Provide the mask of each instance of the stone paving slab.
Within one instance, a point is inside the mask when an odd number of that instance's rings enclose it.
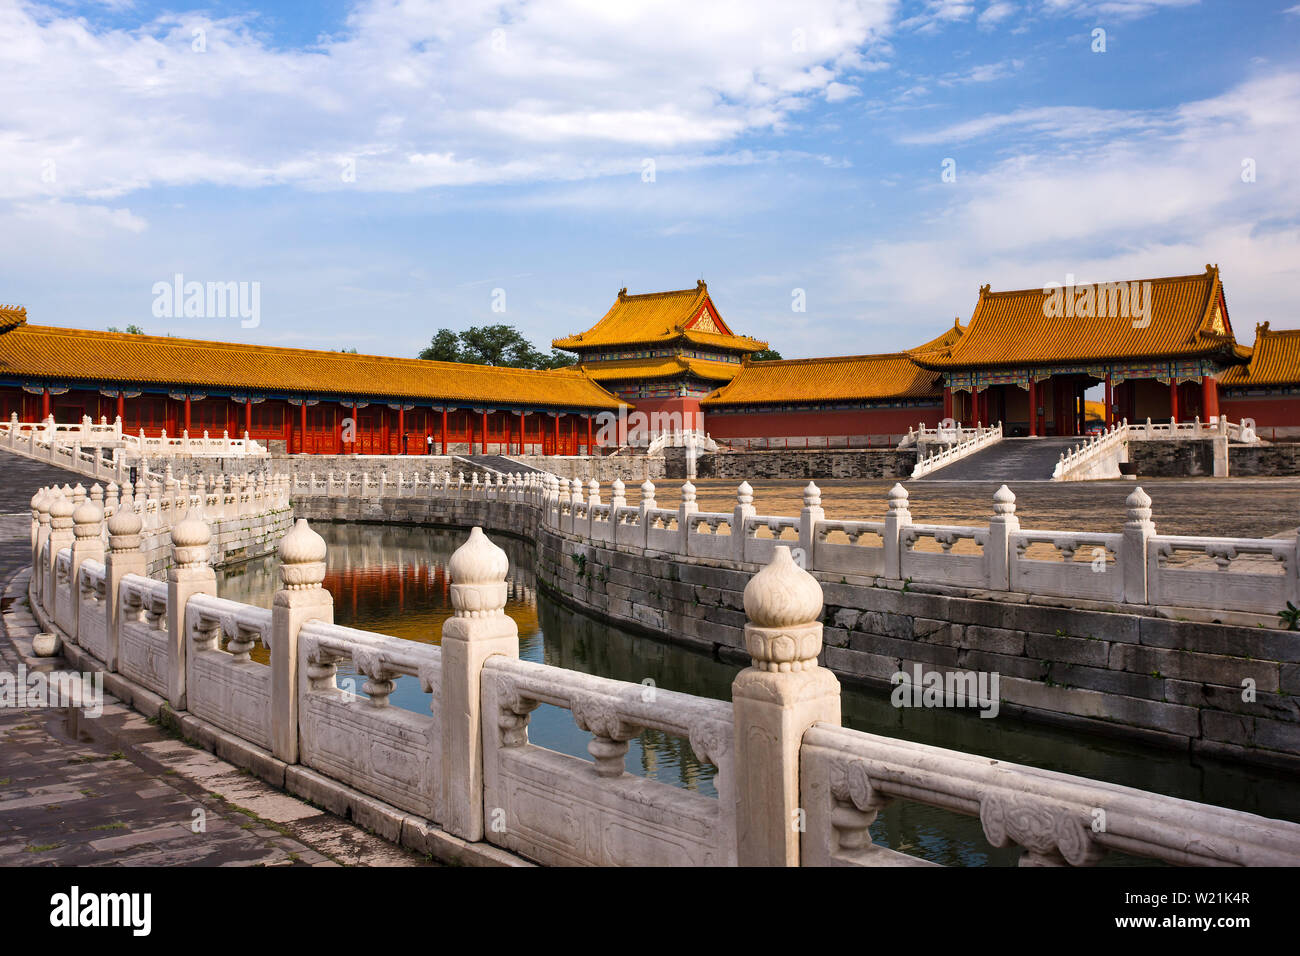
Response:
[[[0,866],[34,865],[225,866],[426,866],[429,861],[266,783],[175,736],[107,694],[101,717],[78,720],[76,738],[69,731],[63,708],[0,708]],[[27,645],[37,626],[25,605],[26,571],[9,575],[0,622],[0,668],[15,674],[20,660],[16,645]],[[29,663],[46,672],[67,667],[61,658]]]

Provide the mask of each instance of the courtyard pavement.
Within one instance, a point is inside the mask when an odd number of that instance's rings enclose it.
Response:
[[[283,792],[169,732],[106,694],[101,717],[84,717],[70,728],[65,708],[0,706],[0,865],[175,866],[422,866],[429,862],[353,824]],[[75,484],[76,476],[0,452],[0,508],[17,514],[0,515],[0,672],[16,675],[22,666],[47,672],[67,669],[62,657],[39,660],[30,656],[30,640],[38,630],[26,600],[30,558],[30,499],[39,485],[55,481]]]

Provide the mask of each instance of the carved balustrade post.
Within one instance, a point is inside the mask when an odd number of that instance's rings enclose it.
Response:
[[[212,532],[200,509],[194,508],[171,527],[174,561],[167,574],[168,592],[167,617],[168,642],[167,673],[168,701],[174,710],[186,710],[186,656],[185,609],[190,597],[196,594],[216,594],[215,574],[208,562]]]
[[[1123,598],[1126,603],[1147,604],[1148,574],[1148,541],[1157,532],[1152,520],[1151,499],[1139,486],[1126,499],[1127,519],[1122,530],[1119,560],[1123,577]]]
[[[641,485],[641,495],[639,521],[641,532],[640,536],[643,549],[649,549],[650,533],[652,522],[649,512],[658,507],[655,499],[656,487],[648,477]]]
[[[271,727],[272,752],[275,757],[291,764],[298,761],[300,691],[298,641],[300,629],[305,622],[315,620],[333,624],[333,597],[323,586],[326,569],[326,546],[323,538],[310,528],[306,520],[299,518],[278,545],[282,588],[276,592],[273,601],[271,659],[272,674]]]
[[[732,558],[738,565],[744,561],[746,537],[746,521],[755,515],[756,511],[753,505],[753,488],[747,481],[742,481],[737,490],[737,500],[730,525]]]
[[[800,807],[800,748],[803,734],[818,721],[840,725],[840,686],[834,675],[816,662],[822,646],[822,590],[816,579],[794,563],[789,547],[777,545],[771,563],[756,574],[745,588],[744,605],[748,620],[743,633],[753,663],[736,677],[732,687],[735,733],[737,859],[740,866],[799,866],[802,819]]]
[[[1021,528],[1016,513],[1015,496],[1004,483],[994,495],[994,513],[989,526],[989,541],[985,548],[986,563],[989,575],[988,586],[995,590],[1010,590],[1010,559],[1009,536]]]
[[[483,786],[483,743],[481,677],[484,661],[495,654],[518,658],[518,632],[516,624],[505,612],[509,564],[506,553],[489,540],[477,526],[449,561],[448,570],[454,615],[444,623],[441,636],[442,668],[441,696],[433,704],[441,707],[444,829],[468,841],[482,840],[484,829]]]
[[[803,508],[800,515],[799,534],[799,546],[803,553],[802,568],[811,569],[814,565],[814,558],[817,539],[817,524],[825,520],[825,513],[821,505],[821,492],[814,482],[810,481],[803,491]]]
[[[699,510],[696,501],[696,487],[688,480],[682,485],[678,519],[679,531],[679,544],[678,553],[685,556],[689,554],[689,547],[691,531],[692,517]]]
[[[69,495],[59,494],[52,503],[49,510],[51,528],[47,544],[48,549],[46,559],[43,565],[43,572],[45,576],[43,602],[47,614],[53,619],[55,614],[57,581],[57,560],[60,549],[71,547],[75,539],[73,528],[75,507]]]
[[[32,514],[31,537],[31,548],[32,586],[37,594],[43,594],[41,587],[43,580],[40,565],[41,552],[50,532],[50,518],[49,509],[52,502],[52,491],[47,487],[43,487],[32,497],[30,504]]]
[[[130,498],[125,498],[108,521],[109,550],[105,558],[106,613],[107,617],[105,666],[111,673],[117,670],[119,654],[119,629],[122,618],[119,597],[120,583],[127,574],[135,574],[143,576],[147,575],[147,559],[141,548],[142,520]]]
[[[896,580],[901,579],[901,552],[900,539],[901,529],[912,524],[908,500],[908,492],[900,483],[896,483],[890,491],[888,507],[884,522],[884,538],[883,542],[884,560],[884,578]]]
[[[92,499],[88,499],[76,509],[73,516],[75,540],[72,549],[69,580],[72,602],[71,626],[68,636],[69,643],[75,644],[80,630],[79,625],[81,601],[80,580],[80,566],[88,558],[102,561],[104,556],[103,529],[104,512],[102,507]]]

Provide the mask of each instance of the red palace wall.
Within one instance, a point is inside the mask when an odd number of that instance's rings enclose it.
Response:
[[[353,417],[352,405],[324,401],[306,407],[306,429],[303,433],[303,407],[281,399],[271,399],[252,405],[250,437],[260,442],[284,441],[287,453],[342,454],[401,454],[403,433],[407,434],[407,454],[426,454],[426,435],[434,436],[434,454],[442,452],[442,413],[427,407],[406,410],[403,416],[385,404],[373,404],[356,411],[355,442],[343,442],[343,420]],[[528,453],[572,455],[587,451],[588,436],[586,419],[570,414],[559,417],[557,442],[556,419],[548,414],[534,412],[524,416],[522,440]],[[185,430],[185,404],[166,395],[145,394],[124,400],[123,430],[137,435],[142,429],[147,437],[178,436]],[[198,438],[205,429],[214,438],[227,431],[232,438],[244,436],[246,405],[221,397],[210,397],[190,402],[190,434]],[[57,423],[75,424],[88,414],[97,423],[102,417],[112,423],[117,415],[117,400],[90,390],[71,390],[63,395],[50,397],[50,410]],[[476,453],[483,442],[483,415],[460,409],[447,412],[447,444],[462,453],[471,442]],[[498,410],[487,414],[487,443],[489,452],[517,451],[521,440],[520,415]],[[42,419],[42,397],[15,387],[0,387],[0,414],[6,421],[16,412],[21,421],[34,422]]]
[[[826,437],[867,437],[885,442],[892,436],[895,440],[923,422],[930,427],[937,426],[943,416],[942,403],[931,406],[827,411],[790,412],[705,413],[705,430],[715,439]]]
[[[1259,436],[1267,440],[1275,435],[1280,438],[1300,436],[1300,395],[1252,396],[1235,397],[1220,393],[1220,411],[1232,422],[1238,422],[1245,418],[1254,419]]]

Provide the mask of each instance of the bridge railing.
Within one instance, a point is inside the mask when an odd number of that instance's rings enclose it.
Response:
[[[1054,468],[1052,476],[1053,480],[1067,480],[1083,472],[1087,467],[1109,456],[1118,456],[1119,451],[1129,439],[1129,430],[1126,420],[1112,426],[1099,434],[1087,439],[1061,455]],[[1117,465],[1114,474],[1119,474]]]
[[[244,438],[231,438],[225,430],[220,437],[211,436],[205,429],[199,437],[191,437],[186,430],[179,436],[169,437],[165,431],[159,437],[146,437],[142,430],[134,436],[123,429],[120,417],[110,424],[105,417],[96,424],[87,416],[78,424],[57,423],[51,418],[41,422],[20,422],[15,412],[8,421],[0,420],[0,446],[16,454],[57,465],[100,480],[124,480],[134,462],[139,476],[147,478],[156,476],[142,464],[148,457],[267,457],[268,449],[245,434]]]
[[[513,476],[483,481],[445,474],[413,489],[424,495],[456,501],[510,501],[534,507],[542,525],[564,536],[591,544],[660,552],[670,557],[753,569],[770,560],[776,546],[790,546],[802,567],[833,582],[845,576],[950,588],[1015,592],[1034,596],[1247,612],[1273,617],[1290,601],[1300,605],[1300,552],[1295,538],[1186,538],[1159,535],[1151,516],[1151,500],[1139,486],[1126,499],[1126,513],[1116,516],[1123,533],[1022,529],[1016,511],[1016,497],[1004,484],[993,496],[993,512],[987,524],[964,526],[913,523],[907,489],[899,483],[890,490],[884,521],[827,520],[816,484],[805,487],[803,508],[797,516],[756,515],[753,490],[747,481],[738,487],[734,511],[699,512],[695,485],[685,482],[677,509],[659,507],[653,482],[643,482],[639,506],[627,506],[623,482],[613,482],[611,504],[601,504],[599,484],[545,475]],[[369,498],[386,486],[331,475],[328,482],[301,478],[294,480],[293,495],[362,489]]]
[[[1300,865],[1300,825],[844,728],[837,679],[821,665],[823,600],[820,585],[781,544],[744,588],[745,644],[752,662],[735,677],[730,701],[708,699],[519,660],[518,630],[505,610],[510,562],[476,527],[447,564],[454,615],[442,625],[440,647],[332,624],[333,599],[325,588],[326,544],[301,519],[279,544],[281,587],[270,611],[219,599],[206,557],[212,531],[196,506],[172,529],[173,562],[166,583],[139,574],[141,517],[125,508],[109,522],[109,547],[102,563],[77,545],[99,541],[103,517],[93,507],[76,509],[69,549],[66,501],[52,509],[59,522],[40,554],[55,561],[48,580],[57,593],[47,602],[33,579],[29,592],[39,622],[60,634],[73,667],[116,673],[115,690],[152,715],[164,714],[162,703],[221,754],[409,846],[501,847],[538,863],[609,865],[895,865],[927,862],[872,842],[869,827],[877,812],[891,800],[906,800],[977,816],[990,844],[1023,847],[1020,865],[1094,865],[1111,851],[1189,865]],[[647,731],[675,738],[715,769],[713,797],[626,772],[631,743]],[[529,714],[543,704],[563,708],[588,738],[589,761],[529,741]],[[427,715],[397,707],[390,701],[398,680],[417,680],[432,702]],[[338,666],[346,661],[367,677],[360,693],[338,683]],[[75,608],[81,626],[70,631],[46,607]],[[258,642],[269,652],[269,666],[250,659]]]
[[[500,825],[485,830],[486,839],[548,865],[736,865],[735,797],[732,791],[734,718],[731,704],[497,655],[488,659],[483,670],[483,714],[487,732],[484,747],[484,806],[500,810]],[[628,775],[625,764],[630,742],[648,728],[687,741],[697,757],[715,765],[717,797],[709,797],[665,783]],[[587,748],[594,763],[533,744],[528,741],[529,713],[543,703],[569,711],[577,728],[591,735]],[[580,811],[587,833],[622,836],[574,840],[570,821]],[[538,814],[541,806],[553,807],[553,813]]]
[[[912,478],[920,478],[1003,440],[1002,424],[990,427],[977,427],[973,435],[961,439],[954,444],[919,458],[913,469]],[[937,429],[938,440],[942,441],[944,429]],[[961,434],[961,429],[954,429],[957,434]]]
[[[919,861],[871,842],[869,828],[881,809],[896,800],[919,803],[978,818],[985,837],[993,847],[1023,847],[1022,866],[1092,866],[1112,851],[1175,865],[1286,865],[1300,853],[1300,827],[1274,828],[1247,814],[1113,784],[819,723],[806,732],[801,750],[801,787],[807,827],[803,865],[900,865]]]

